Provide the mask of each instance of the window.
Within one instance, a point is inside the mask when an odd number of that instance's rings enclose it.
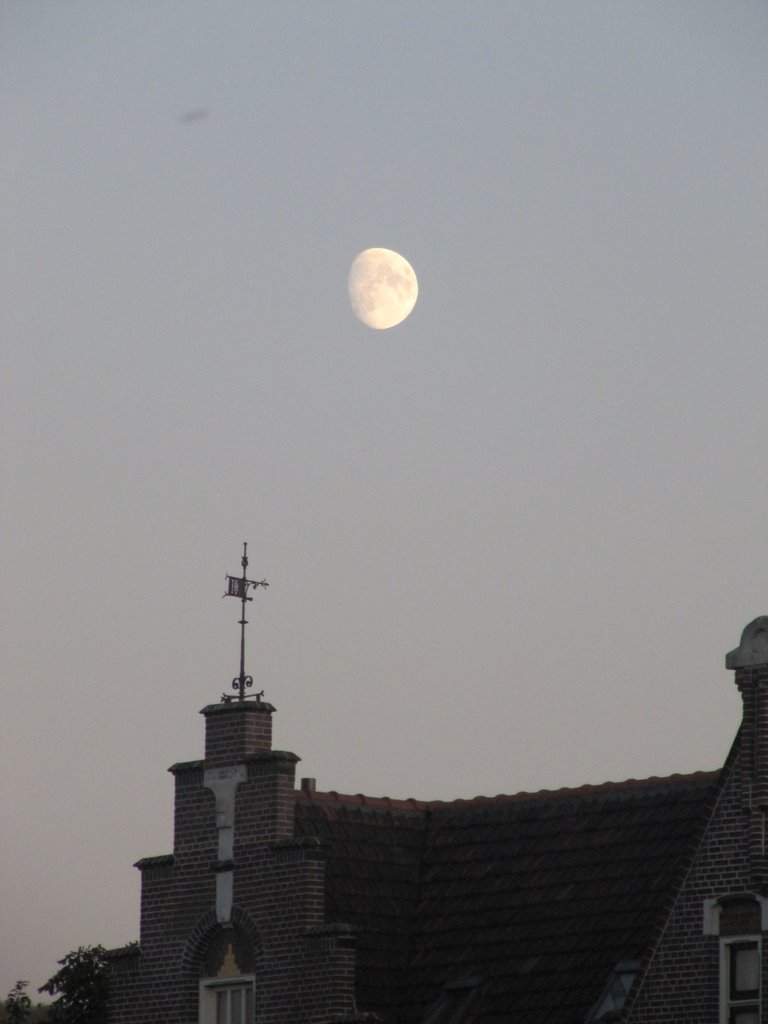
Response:
[[[761,947],[759,938],[749,937],[723,940],[721,948],[721,962],[722,1024],[760,1024],[761,996]]]
[[[226,986],[217,989],[215,993],[216,999],[216,1013],[215,1024],[249,1024],[253,1019],[253,990],[251,986]]]
[[[228,926],[215,931],[210,938],[201,958],[200,973],[199,1024],[254,1024],[255,1012],[255,961],[253,944],[237,926]]]
[[[200,1005],[201,1011],[200,1018],[201,1024],[254,1024],[254,993],[253,982],[242,977],[235,982],[225,983],[212,979],[202,983]]]
[[[468,978],[453,979],[446,983],[441,994],[424,1019],[424,1024],[461,1024],[478,991],[479,978]]]
[[[609,1018],[624,1007],[628,995],[640,967],[640,962],[636,960],[626,960],[618,963],[609,977],[603,992],[587,1018],[588,1022],[597,1022]]]

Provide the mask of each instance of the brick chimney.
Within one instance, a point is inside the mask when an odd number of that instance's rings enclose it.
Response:
[[[233,701],[205,706],[201,712],[206,720],[205,753],[205,768],[217,768],[240,763],[250,755],[272,750],[272,715],[276,709],[269,702]]]
[[[735,670],[735,681],[743,700],[743,717],[740,731],[739,774],[742,806],[750,813],[750,858],[752,877],[755,884],[768,884],[768,616],[760,616],[744,628],[739,647],[726,655],[726,668]]]

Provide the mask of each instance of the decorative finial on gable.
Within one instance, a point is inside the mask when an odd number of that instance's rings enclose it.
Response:
[[[223,596],[234,596],[240,598],[242,605],[242,610],[240,622],[241,628],[240,659],[240,674],[232,680],[232,688],[238,691],[238,701],[245,701],[245,689],[253,687],[253,678],[245,673],[245,627],[247,623],[245,616],[245,610],[246,602],[253,599],[248,594],[249,587],[265,587],[269,585],[266,580],[255,581],[247,579],[246,572],[248,564],[247,551],[247,543],[244,543],[241,562],[243,573],[241,577],[226,576],[227,584],[227,591]],[[231,695],[222,695],[222,701],[227,703],[234,699]],[[258,703],[264,691],[255,694]]]
[[[726,669],[736,669],[768,665],[768,616],[760,616],[747,625],[743,631],[740,646],[726,655]]]

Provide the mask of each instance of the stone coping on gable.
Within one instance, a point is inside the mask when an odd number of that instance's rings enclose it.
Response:
[[[104,952],[105,958],[109,960],[120,960],[137,957],[141,956],[141,948],[137,942],[125,946],[106,950]]]
[[[274,750],[267,750],[265,751],[255,751],[246,755],[242,759],[242,763],[265,762],[286,762],[295,764],[302,760],[298,755],[290,751]]]
[[[175,763],[167,769],[170,773],[175,774],[197,770],[199,771],[204,768],[204,761],[203,759],[192,761]]]
[[[246,763],[268,762],[297,764],[301,759],[299,756],[289,751],[269,750],[265,751],[256,751],[238,758],[237,763]],[[205,759],[175,763],[167,769],[173,775],[187,772],[202,771],[205,766]]]
[[[341,922],[331,922],[326,924],[307,926],[304,930],[304,934],[308,936],[321,936],[338,935],[347,936],[356,934],[359,929],[349,924]]]
[[[322,848],[326,843],[315,836],[299,836],[285,839],[278,840],[272,845],[276,849],[299,849],[306,848],[317,849]]]
[[[167,854],[165,855],[160,855],[145,857],[135,862],[133,866],[143,871],[144,870],[155,868],[172,867],[174,863],[174,854]]]

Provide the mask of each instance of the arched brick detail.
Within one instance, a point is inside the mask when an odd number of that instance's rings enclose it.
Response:
[[[214,931],[220,926],[217,920],[215,910],[211,909],[200,919],[188,936],[182,953],[180,966],[183,975],[196,977],[199,972],[206,945]]]
[[[188,936],[182,953],[180,967],[183,976],[196,979],[200,976],[201,966],[206,949],[213,935],[219,931],[226,931],[228,925],[223,925],[217,921],[215,910],[211,909],[200,919]],[[252,943],[254,952],[254,961],[258,965],[263,956],[263,951],[260,933],[252,917],[240,907],[232,906],[232,925],[236,926]]]
[[[255,961],[258,963],[263,958],[263,950],[260,932],[256,924],[251,915],[238,906],[233,906],[232,911],[232,923],[238,927],[246,934],[253,944]]]

